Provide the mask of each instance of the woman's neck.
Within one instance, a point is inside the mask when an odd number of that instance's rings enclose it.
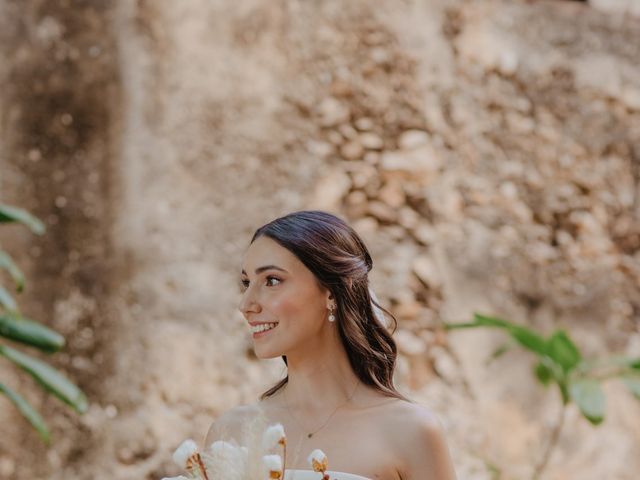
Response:
[[[291,352],[287,357],[288,382],[283,388],[283,398],[287,408],[306,416],[325,415],[340,405],[346,405],[354,401],[358,386],[361,382],[353,371],[346,352],[340,343],[332,345],[326,343],[326,349],[321,345],[317,348],[299,353]]]

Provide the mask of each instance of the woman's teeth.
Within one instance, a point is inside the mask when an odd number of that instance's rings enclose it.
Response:
[[[261,324],[254,326],[251,327],[252,334],[253,333],[257,333],[274,328],[277,324],[278,323],[269,323],[265,324]]]

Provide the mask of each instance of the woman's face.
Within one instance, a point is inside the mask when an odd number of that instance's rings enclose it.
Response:
[[[309,348],[320,333],[322,328],[326,328],[329,305],[334,305],[333,300],[329,300],[330,293],[319,285],[311,271],[293,254],[273,240],[263,236],[255,240],[248,248],[244,256],[241,279],[243,294],[239,309],[249,324],[276,323],[276,327],[261,333],[252,333],[255,352],[259,358],[272,358],[285,355],[290,351],[301,348]]]

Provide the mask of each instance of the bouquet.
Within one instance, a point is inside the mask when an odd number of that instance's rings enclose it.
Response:
[[[284,480],[286,462],[287,444],[284,428],[279,422],[269,426],[262,432],[253,428],[250,432],[248,446],[239,445],[233,440],[229,441],[219,440],[215,441],[203,451],[199,451],[196,443],[191,439],[185,440],[177,449],[173,455],[174,462],[185,469],[186,475],[181,475],[177,477],[165,477],[161,480],[188,480],[192,479],[211,480]],[[308,456],[307,460],[314,472],[318,472],[323,475],[318,480],[331,480],[326,472],[328,468],[328,458],[321,449],[314,449]]]

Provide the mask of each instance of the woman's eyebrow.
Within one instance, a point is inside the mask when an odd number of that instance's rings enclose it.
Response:
[[[258,274],[266,270],[272,270],[270,269],[278,270],[287,273],[289,273],[284,269],[275,265],[266,265],[256,268],[255,273]],[[241,273],[245,275],[246,275],[246,273],[244,269],[243,269]]]

